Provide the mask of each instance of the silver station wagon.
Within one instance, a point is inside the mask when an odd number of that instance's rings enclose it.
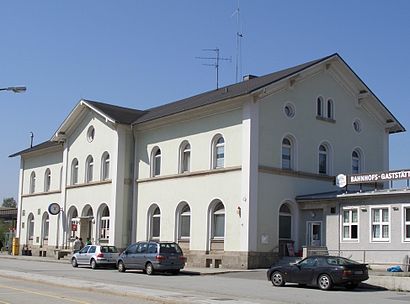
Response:
[[[110,266],[115,267],[117,259],[119,255],[119,252],[115,246],[101,245],[87,245],[78,252],[73,255],[71,259],[71,263],[73,267],[78,267],[78,265],[89,265],[93,270],[100,266]]]
[[[177,243],[171,242],[162,242],[150,241],[148,242],[140,242],[129,245],[127,249],[120,254],[117,261],[117,267],[119,272],[123,272],[129,269],[143,270],[146,274],[151,275],[155,272],[169,272],[173,274],[177,274],[184,268],[186,260],[181,249]]]

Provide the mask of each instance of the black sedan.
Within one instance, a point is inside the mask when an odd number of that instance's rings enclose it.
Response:
[[[310,285],[317,286],[323,290],[329,290],[335,285],[339,285],[344,286],[349,289],[353,289],[357,287],[359,283],[368,279],[368,270],[366,264],[361,264],[345,258],[337,256],[311,256],[295,264],[283,266],[272,266],[267,272],[267,278],[271,281],[274,286],[282,286],[286,283],[297,283],[301,285]]]

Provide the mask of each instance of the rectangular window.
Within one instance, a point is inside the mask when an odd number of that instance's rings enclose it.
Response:
[[[405,241],[410,241],[410,206],[404,208],[404,227],[405,237]]]
[[[224,147],[222,146],[216,148],[216,168],[223,168],[224,166]]]
[[[101,224],[100,239],[104,240],[108,240],[109,238],[109,218],[104,217],[102,218],[101,219]]]
[[[282,168],[285,169],[291,169],[291,149],[288,147],[282,147]]]
[[[215,215],[214,216],[214,237],[217,238],[222,238],[224,237],[225,219],[225,215],[223,214],[217,214]]]
[[[190,216],[185,215],[181,215],[181,219],[180,217],[181,223],[181,230],[180,237],[183,238],[189,238],[190,236]]]
[[[390,225],[389,212],[389,208],[385,207],[383,208],[373,208],[371,212],[372,238],[373,241],[389,241],[390,237]]]
[[[320,153],[319,156],[319,174],[327,174],[327,155],[324,153]]]
[[[354,208],[350,209],[344,209],[342,214],[343,236],[343,240],[358,240],[358,210],[357,208]]]

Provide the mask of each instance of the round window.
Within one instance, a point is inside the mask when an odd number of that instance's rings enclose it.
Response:
[[[90,126],[88,129],[87,134],[87,138],[88,142],[92,142],[94,139],[95,134],[95,130],[93,126]]]
[[[353,127],[355,131],[359,133],[359,131],[360,133],[362,129],[360,119],[359,121],[358,119],[353,122]]]
[[[295,109],[293,105],[289,103],[287,103],[286,105],[285,103],[284,110],[283,108],[285,115],[289,118],[290,118],[294,117],[295,113]]]

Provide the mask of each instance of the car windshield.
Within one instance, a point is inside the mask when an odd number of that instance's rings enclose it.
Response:
[[[116,247],[114,246],[101,246],[101,252],[104,253],[118,253],[118,251]]]
[[[343,265],[360,264],[358,262],[341,257],[330,257],[326,259],[326,260],[329,265]]]
[[[161,243],[160,246],[160,252],[163,253],[180,253],[182,252],[179,246],[175,243]]]

